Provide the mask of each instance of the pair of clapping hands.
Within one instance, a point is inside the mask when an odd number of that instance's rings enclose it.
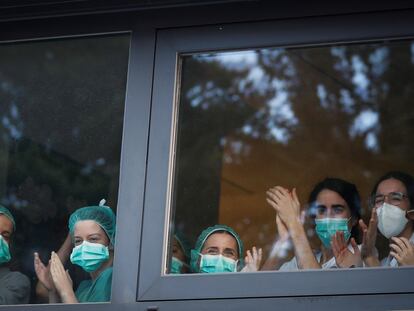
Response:
[[[41,283],[50,293],[55,294],[57,293],[64,302],[66,296],[73,294],[73,283],[71,279],[67,270],[65,270],[63,265],[58,255],[54,251],[51,253],[51,257],[47,266],[44,265],[42,261],[41,261],[37,252],[34,253],[34,266],[36,274],[38,279]]]
[[[363,233],[363,239],[361,251],[363,260],[367,262],[373,262],[375,263],[370,265],[379,265],[378,256],[377,252],[375,248],[375,244],[377,235],[377,227],[378,223],[377,208],[375,207],[371,210],[371,215],[368,226],[364,223],[362,219],[358,221]],[[390,245],[390,255],[395,258],[400,266],[405,266],[414,265],[414,245],[405,237],[392,237]]]

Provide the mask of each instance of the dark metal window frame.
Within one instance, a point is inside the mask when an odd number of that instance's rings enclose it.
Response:
[[[401,268],[397,269],[381,268],[319,271],[277,272],[244,273],[212,275],[162,275],[168,238],[170,206],[175,149],[175,127],[179,116],[178,103],[180,76],[179,67],[180,55],[199,52],[252,49],[267,47],[311,46],[401,39],[414,37],[414,15],[411,11],[294,19],[253,23],[225,24],[209,26],[159,30],[157,36],[148,161],[147,178],[142,238],[142,246],[137,301],[243,298],[254,297],[258,298],[308,296],[358,295],[414,293],[414,268]],[[193,215],[203,212],[195,209]]]

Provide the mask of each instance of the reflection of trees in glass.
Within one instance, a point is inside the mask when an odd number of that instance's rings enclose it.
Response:
[[[179,186],[175,199],[176,213],[176,225],[192,239],[206,226],[210,225],[217,216],[220,186],[217,182],[221,176],[221,164],[223,155],[222,146],[225,142],[225,137],[243,125],[244,120],[254,113],[254,108],[248,105],[246,97],[242,90],[238,88],[238,83],[247,76],[248,71],[227,69],[218,62],[214,61],[205,61],[201,58],[184,58],[183,64],[180,112],[180,122],[178,136],[179,149],[177,159],[177,168],[176,182]],[[188,219],[192,218],[196,209],[199,217],[197,222],[188,223]],[[248,97],[254,100],[255,92]]]
[[[410,140],[414,133],[411,84],[414,78],[412,45],[407,41],[382,44],[358,44],[328,47],[282,49],[282,48],[240,52],[203,54],[184,58],[183,67],[180,113],[176,207],[178,223],[182,225],[194,216],[195,209],[205,217],[196,224],[192,221],[192,229],[216,222],[218,213],[217,207],[220,201],[219,182],[230,184],[246,194],[258,194],[257,203],[252,213],[263,213],[269,216],[265,223],[256,228],[254,239],[267,244],[273,237],[272,215],[263,202],[259,202],[259,194],[275,183],[299,187],[303,202],[314,183],[326,176],[338,176],[356,183],[365,199],[376,178],[388,170],[397,169],[414,172],[411,160],[413,149]],[[252,216],[240,215],[239,206],[230,206],[228,212],[238,222],[234,225],[240,230],[251,231]],[[222,176],[220,172],[241,171],[249,167],[248,176]],[[260,179],[261,186],[249,184],[248,179]],[[189,234],[196,234],[188,229]]]
[[[41,252],[57,249],[67,233],[67,216],[77,208],[89,204],[96,204],[105,196],[109,205],[116,208],[125,86],[128,61],[129,41],[128,34],[110,37],[97,37],[0,45],[0,201],[16,214],[18,222],[17,253],[22,255],[26,270],[32,270],[32,253],[35,249]]]

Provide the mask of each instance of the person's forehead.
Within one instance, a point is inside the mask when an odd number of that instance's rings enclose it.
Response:
[[[77,235],[87,235],[100,233],[104,233],[102,229],[99,224],[92,220],[81,220],[83,221],[78,221],[75,225],[74,230],[74,234]]]
[[[342,205],[346,207],[347,207],[347,203],[346,202],[342,196],[336,192],[328,189],[325,189],[320,192],[319,193],[316,199],[318,205],[319,204],[328,206],[335,205]]]
[[[404,184],[399,180],[395,179],[391,178],[393,179],[387,179],[381,182],[378,186],[376,193],[379,194],[387,194],[391,192],[401,192],[405,193],[406,192],[406,188]]]
[[[3,231],[7,231],[11,233],[13,230],[13,224],[9,218],[3,214],[0,214],[0,230]]]
[[[233,249],[237,251],[237,242],[234,236],[228,233],[224,232],[219,232],[221,233],[212,233],[207,239],[203,246],[203,250],[204,249],[211,247],[225,248],[229,248]]]

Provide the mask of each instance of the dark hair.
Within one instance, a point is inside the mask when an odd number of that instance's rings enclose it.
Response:
[[[376,183],[372,190],[370,198],[373,198],[376,194],[377,189],[380,183],[386,180],[390,179],[394,179],[398,180],[403,183],[406,188],[407,192],[407,194],[410,204],[410,208],[408,209],[413,209],[414,207],[414,178],[410,175],[406,173],[398,171],[390,171],[381,177]]]
[[[344,180],[337,178],[325,178],[324,180],[315,185],[313,189],[310,194],[308,202],[310,206],[315,202],[317,197],[320,192],[326,189],[333,191],[337,193],[344,199],[348,206],[351,212],[351,216],[356,220],[356,224],[352,228],[351,232],[351,236],[358,239],[359,235],[358,226],[358,221],[361,217],[361,202],[359,193],[355,185]]]

